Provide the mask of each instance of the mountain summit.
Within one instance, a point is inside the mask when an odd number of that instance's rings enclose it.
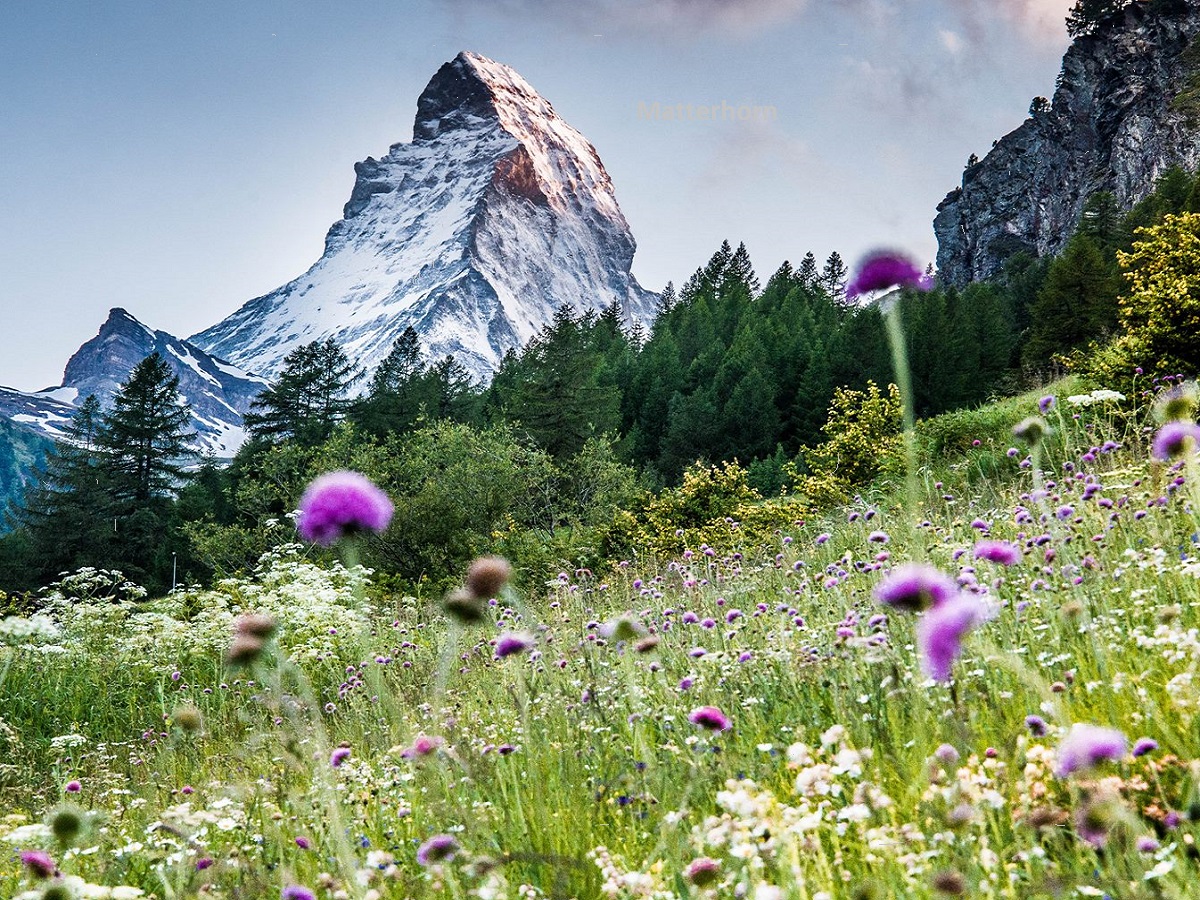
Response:
[[[489,379],[506,351],[524,345],[565,304],[577,310],[618,304],[628,321],[650,321],[656,296],[640,287],[630,271],[636,244],[617,203],[612,183],[593,146],[511,67],[465,51],[439,69],[418,99],[412,143],[393,145],[385,157],[356,163],[356,181],[342,218],[328,230],[323,256],[306,273],[267,295],[251,300],[229,317],[189,340],[208,352],[270,378],[278,374],[286,353],[307,342],[332,338],[369,371],[381,361],[407,326],[415,328],[429,357],[452,354],[478,378]]]
[[[1101,21],[1093,34],[1078,37],[1066,53],[1052,102],[1037,98],[1025,123],[998,141],[984,159],[967,167],[960,185],[940,203],[934,225],[939,245],[937,260],[939,279],[957,286],[996,275],[1009,257],[1022,250],[1038,257],[1059,252],[1074,231],[1090,194],[1109,190],[1126,209],[1148,194],[1159,176],[1175,164],[1193,170],[1200,162],[1200,8],[1195,2],[1164,2],[1134,3]]]

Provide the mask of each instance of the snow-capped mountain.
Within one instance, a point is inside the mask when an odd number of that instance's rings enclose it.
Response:
[[[269,294],[250,301],[231,316],[189,339],[198,347],[266,376],[277,375],[286,354],[301,344],[334,337],[360,365],[373,370],[407,326],[415,328],[429,357],[452,354],[478,378],[489,379],[507,350],[524,345],[564,303],[578,310],[618,303],[628,320],[647,322],[653,315],[655,295],[640,287],[630,271],[636,244],[616,201],[612,184],[593,146],[512,68],[466,51],[439,69],[419,98],[412,143],[395,144],[382,159],[369,158],[355,166],[357,179],[342,219],[329,228],[322,257],[306,273]]]
[[[0,387],[0,415],[52,438],[59,438],[75,411],[75,404],[92,393],[107,407],[123,381],[148,355],[159,352],[179,378],[180,397],[189,407],[198,449],[229,458],[245,439],[241,418],[256,395],[266,386],[266,382],[202,351],[190,343],[144,325],[123,309],[113,309],[95,337],[88,341],[67,361],[62,386],[37,392],[25,392]]]

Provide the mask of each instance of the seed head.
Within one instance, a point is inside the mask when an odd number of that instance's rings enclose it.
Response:
[[[720,874],[720,863],[716,860],[706,857],[701,857],[692,861],[685,870],[685,878],[693,885],[699,887],[710,886],[716,882]]]
[[[200,732],[203,726],[203,719],[200,711],[195,705],[187,704],[177,708],[174,712],[172,717],[175,724],[185,733],[194,734]]]
[[[947,870],[936,874],[933,879],[933,888],[939,892],[951,896],[961,896],[966,893],[967,885],[964,877],[959,871]]]
[[[235,625],[236,633],[256,637],[263,641],[272,637],[277,629],[277,625],[273,617],[263,613],[247,613],[238,618]]]
[[[264,642],[260,637],[250,634],[239,633],[234,636],[227,651],[226,658],[230,665],[250,665],[260,656],[265,646]]]
[[[1014,436],[1032,446],[1037,446],[1049,432],[1049,426],[1042,417],[1034,416],[1025,419],[1013,428]]]
[[[52,814],[49,824],[50,829],[55,838],[64,845],[74,842],[82,830],[84,824],[82,814],[74,807],[67,806],[60,808]]]
[[[483,600],[498,597],[511,576],[511,567],[507,560],[497,556],[477,558],[469,567],[466,578],[466,588],[475,598]]]

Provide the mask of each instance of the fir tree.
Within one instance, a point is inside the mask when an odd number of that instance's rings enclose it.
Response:
[[[97,439],[113,499],[118,505],[125,504],[129,508],[146,503],[153,498],[172,497],[178,488],[183,470],[182,461],[192,450],[192,442],[187,430],[189,411],[180,401],[178,390],[179,379],[160,355],[156,353],[143,360],[120,387],[113,400],[113,407],[104,417]]]
[[[810,250],[805,255],[797,272],[797,276],[801,284],[808,289],[814,289],[819,286],[820,276],[815,256]]]
[[[848,275],[848,270],[841,256],[837,251],[833,251],[828,258],[822,270],[819,280],[819,286],[840,306],[846,302],[845,292]]]
[[[26,586],[35,587],[57,574],[87,565],[106,566],[114,562],[111,552],[112,527],[110,513],[111,504],[99,441],[103,417],[99,402],[94,395],[88,395],[64,430],[64,436],[47,458],[45,470],[28,487],[21,503],[15,506],[12,524],[26,535]]]
[[[361,374],[333,339],[306,344],[290,352],[284,359],[284,366],[276,383],[264,391],[256,398],[244,420],[247,428],[255,438],[290,438],[305,446],[315,446],[326,440],[350,409],[349,389]]]
[[[1105,20],[1128,7],[1134,0],[1077,0],[1067,18],[1067,27],[1069,35],[1073,37],[1094,34]]]

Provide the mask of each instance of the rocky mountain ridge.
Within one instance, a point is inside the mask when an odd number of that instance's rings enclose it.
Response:
[[[934,226],[939,245],[937,261],[939,281],[958,286],[998,274],[1009,257],[1022,251],[1038,256],[1058,253],[1072,234],[1088,197],[1099,191],[1109,191],[1127,208],[1150,192],[1157,178],[1175,164],[1194,170],[1200,159],[1200,4],[1156,1],[1134,4],[1100,24],[1095,33],[1077,38],[1065,54],[1056,92],[1047,106],[1034,102],[1029,120],[999,140],[985,158],[965,170],[961,184],[940,203]]]
[[[245,372],[166,332],[153,330],[122,309],[114,307],[94,338],[84,343],[66,364],[62,385],[42,391],[26,392],[0,387],[0,416],[51,439],[62,438],[64,427],[75,413],[75,404],[93,393],[107,408],[122,383],[143,359],[158,352],[179,378],[180,397],[189,407],[198,450],[220,457],[231,457],[245,438],[241,419],[255,396],[266,386],[265,380]]]

